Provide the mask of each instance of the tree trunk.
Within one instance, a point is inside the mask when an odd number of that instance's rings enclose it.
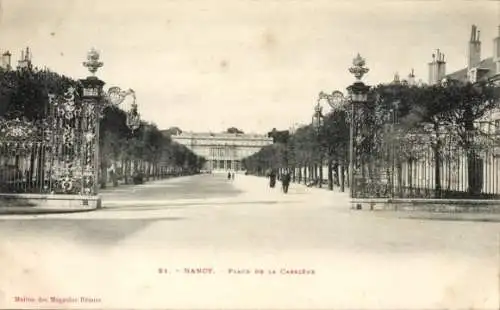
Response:
[[[474,120],[472,114],[471,107],[467,107],[465,111],[465,115],[466,121],[465,127],[467,134],[466,138],[467,160],[468,184],[468,191],[469,195],[475,196],[480,195],[483,187],[483,161],[478,155],[474,147]]]
[[[347,182],[346,182],[348,187],[350,188],[351,186],[350,174],[349,170],[350,168],[348,164],[347,167],[344,163],[342,166],[342,168],[345,172],[345,178]]]
[[[441,188],[442,190],[441,183],[441,160],[440,151],[441,145],[440,146],[439,136],[438,139],[434,148],[434,154],[435,176],[434,180],[435,186],[435,198],[441,198]]]
[[[340,167],[340,188],[341,192],[344,192],[345,190],[345,165],[343,162],[342,165]]]
[[[125,185],[129,184],[128,183],[128,175],[129,171],[128,164],[128,160],[124,160],[122,166],[122,175],[124,182]]]
[[[413,159],[410,158],[408,161],[408,185],[409,195],[411,196],[413,192]]]
[[[319,167],[319,182],[318,187],[321,188],[322,188],[323,178],[323,160],[321,157]]]
[[[118,166],[117,163],[118,161],[115,159],[113,159],[113,164],[114,170],[113,168],[110,178],[111,176],[111,179],[113,187],[117,187],[118,186],[118,182],[117,167]]]
[[[316,164],[314,164],[314,178],[316,182],[319,178],[319,166],[316,162]]]
[[[39,187],[40,185],[40,189],[43,189],[45,185],[45,175],[46,171],[45,170],[45,166],[47,158],[46,153],[47,153],[45,144],[42,144],[39,149],[38,157],[37,170],[37,182]]]
[[[403,181],[402,174],[402,164],[400,159],[398,158],[396,163],[397,179],[397,187],[396,189],[397,197],[401,198],[402,194],[402,185]]]
[[[333,164],[331,159],[328,159],[328,188],[329,190],[333,190]]]
[[[393,165],[388,163],[386,166],[386,172],[388,184],[388,187],[390,190],[389,194],[392,196],[394,192],[393,184],[394,184],[393,180],[394,176],[391,172],[391,166]]]
[[[482,160],[473,149],[470,149],[467,154],[468,170],[468,191],[469,195],[475,196],[480,195],[483,187],[483,168],[484,164]]]
[[[99,168],[101,172],[100,182],[101,186],[100,187],[101,189],[105,189],[107,184],[107,167],[106,163],[105,163],[101,161],[100,167]]]
[[[28,189],[32,190],[32,187],[36,184],[33,184],[33,178],[35,171],[35,163],[37,159],[39,151],[39,150],[35,143],[32,149],[31,148],[30,157],[30,163],[28,172],[26,175],[26,180]]]
[[[116,171],[116,168],[114,172],[113,170],[112,176],[110,177],[112,177],[113,187],[118,187],[118,179]]]

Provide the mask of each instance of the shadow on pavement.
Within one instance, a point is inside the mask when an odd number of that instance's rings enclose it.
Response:
[[[5,207],[34,207],[37,205],[28,199],[16,197],[15,198],[7,197],[0,197],[0,206]]]
[[[122,207],[116,206],[104,207],[101,209],[95,211],[99,212],[112,211],[114,212],[122,210],[125,211],[147,211],[162,210],[166,210],[164,209],[168,206],[148,205],[142,205],[138,206],[134,206]],[[186,207],[178,206],[171,206],[173,207],[168,207],[169,210],[184,209]]]
[[[116,218],[109,219],[83,218],[79,219],[61,218],[45,218],[41,217],[28,220],[14,220],[0,219],[0,233],[4,235],[8,233],[10,237],[25,236],[33,236],[39,234],[42,230],[45,238],[58,237],[63,236],[67,240],[92,244],[110,245],[125,239],[129,236],[142,230],[152,224],[163,221],[177,221],[187,219],[183,217],[165,217],[150,219],[132,219],[128,218],[124,219]]]

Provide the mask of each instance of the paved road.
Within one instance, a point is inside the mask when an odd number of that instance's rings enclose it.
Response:
[[[293,185],[288,195],[269,189],[263,179],[240,175],[233,181],[226,180],[224,175],[204,175],[153,182],[139,186],[107,191],[103,196],[105,209],[99,211],[75,214],[28,216],[2,216],[0,223],[0,243],[0,307],[23,307],[102,308],[287,308],[498,308],[499,224],[479,221],[443,221],[399,218],[398,214],[351,211],[345,194]],[[15,297],[47,297],[49,301],[13,302]],[[50,301],[50,296],[71,299]],[[97,298],[81,300],[81,296]]]
[[[201,199],[227,197],[234,197],[243,192],[229,183],[221,174],[213,174],[211,175],[204,175],[193,177],[183,177],[161,181],[157,181],[139,186],[125,186],[114,188],[108,188],[102,195],[104,201],[118,201],[143,200],[151,201],[156,200],[168,201],[184,199]]]

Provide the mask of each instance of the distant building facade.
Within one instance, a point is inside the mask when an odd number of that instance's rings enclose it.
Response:
[[[11,53],[8,51],[4,51],[6,52],[2,53],[2,56],[0,64],[0,68],[1,68],[4,70],[10,70],[12,69],[11,64]]]
[[[182,132],[171,136],[172,140],[187,147],[197,155],[204,157],[206,161],[204,169],[209,170],[221,171],[228,170],[239,171],[243,170],[241,160],[257,152],[262,148],[273,143],[273,139],[265,135],[234,133],[204,133]]]
[[[28,46],[26,49],[21,51],[21,55],[19,60],[18,61],[17,69],[19,70],[26,69],[31,69],[32,67],[32,54]],[[12,64],[12,54],[8,51],[6,51],[2,53],[0,61],[0,68],[4,70],[11,70],[13,69]]]
[[[471,32],[467,47],[467,53],[466,57],[467,63],[466,67],[448,74],[446,72],[446,66],[445,55],[438,49],[436,53],[432,55],[432,60],[429,64],[429,84],[434,85],[446,81],[456,81],[464,83],[477,83],[483,81],[490,81],[500,86],[500,27],[499,25],[497,35],[493,40],[493,53],[491,57],[482,58],[481,42],[480,33],[476,25],[472,25]],[[480,127],[483,132],[493,134],[500,134],[500,110],[493,110],[475,124]]]
[[[481,47],[480,32],[474,24],[471,30],[471,35],[468,44],[467,67],[459,70],[447,75],[443,75],[443,78],[451,79],[466,82],[476,83],[477,82],[487,80],[493,81],[497,83],[500,82],[500,27],[499,25],[497,35],[493,40],[493,47],[494,47],[492,56],[483,59],[481,53]]]
[[[445,55],[439,50],[434,54],[432,56],[432,60],[429,64],[429,84],[433,85],[441,82],[444,80],[454,80],[462,82],[469,82],[474,83],[487,80],[499,83],[500,81],[500,27],[499,25],[497,35],[493,40],[493,52],[492,57],[482,58],[481,52],[481,45],[480,32],[475,25],[472,25],[470,38],[468,43],[467,54],[467,67],[458,70],[449,74],[446,73],[446,66]]]
[[[482,58],[480,31],[473,24],[467,46],[467,52],[464,56],[467,66],[451,73],[447,73],[446,61],[444,53],[438,49],[432,56],[432,60],[428,64],[428,84],[433,85],[454,81],[462,83],[478,83],[486,80],[500,86],[500,26],[496,36],[493,40],[493,56]],[[478,165],[474,169],[477,173],[477,179],[482,181],[482,193],[496,194],[500,193],[500,183],[497,177],[500,173],[500,148],[496,140],[500,134],[500,110],[494,109],[475,122],[476,128],[481,130],[484,140],[488,146],[484,151],[478,152],[481,157],[472,164]],[[442,167],[440,171],[441,186],[450,190],[465,191],[469,185],[469,164],[466,151],[456,146],[456,142],[451,136],[447,139],[447,133],[451,128],[442,128],[443,147],[442,151],[448,158],[441,161]],[[412,184],[418,188],[433,188],[436,178],[435,161],[431,159],[434,155],[430,148],[427,154],[410,164],[402,163],[402,176],[403,184]],[[400,78],[396,76],[393,83],[398,83]],[[408,78],[409,85],[415,79]]]
[[[492,56],[483,59],[481,53],[481,45],[480,32],[474,24],[471,28],[471,34],[468,44],[467,63],[467,67],[461,69],[450,74],[445,75],[444,79],[454,80],[462,82],[466,82],[475,83],[483,81],[490,81],[500,86],[500,27],[499,25],[497,35],[493,40],[493,52]],[[495,109],[483,117],[477,124],[483,132],[490,134],[500,134],[500,110]]]
[[[21,56],[19,60],[18,61],[17,69],[19,70],[26,69],[31,69],[32,67],[32,55],[30,50],[28,46],[25,50],[21,51]]]

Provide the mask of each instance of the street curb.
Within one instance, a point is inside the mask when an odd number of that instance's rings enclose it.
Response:
[[[0,207],[0,215],[19,215],[42,214],[54,214],[73,213],[88,212],[97,210],[100,208],[94,207],[90,208],[66,209],[49,208],[31,207]]]
[[[427,199],[423,198],[351,198],[351,203],[394,203],[400,203],[423,204],[438,204],[471,205],[500,205],[500,199],[463,199],[431,198]]]
[[[375,198],[373,199],[367,198],[361,199],[350,199],[351,209],[358,210],[381,211],[390,211],[395,212],[399,211],[406,212],[418,212],[443,213],[484,213],[482,214],[500,213],[500,200],[489,200],[467,199],[462,200],[458,199],[385,199]]]
[[[102,204],[100,196],[67,195],[63,194],[38,194],[24,193],[8,194],[2,193],[0,196],[0,215],[17,214],[38,214],[61,213],[67,213],[88,211],[100,209]]]
[[[402,220],[411,220],[450,221],[473,222],[496,223],[500,223],[500,214],[496,213],[479,213],[451,212],[436,212],[416,211],[412,212],[402,211],[377,211],[379,212],[371,213],[378,217],[385,218],[396,218]]]

